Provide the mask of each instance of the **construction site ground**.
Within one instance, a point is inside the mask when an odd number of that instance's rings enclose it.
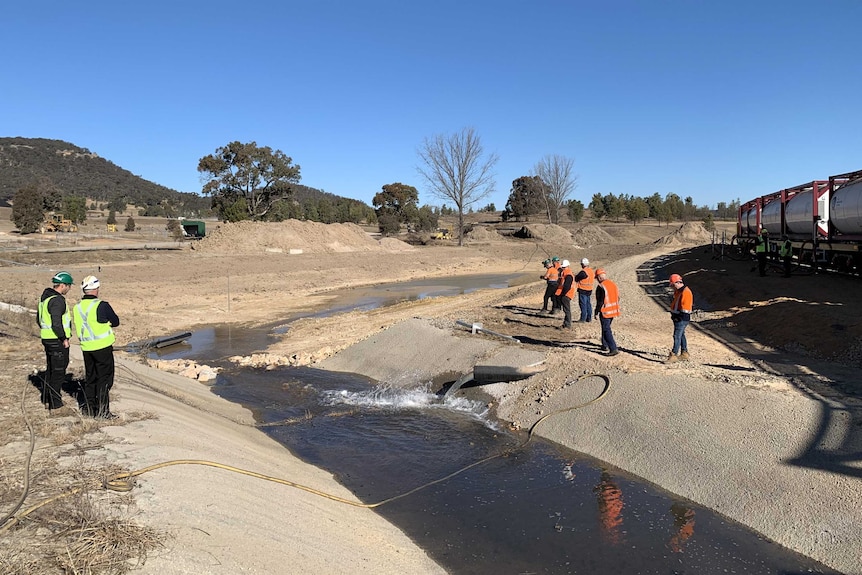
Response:
[[[259,364],[323,365],[334,360],[362,371],[357,345],[391,331],[402,346],[390,347],[375,368],[383,378],[396,378],[409,351],[413,369],[439,370],[439,358],[414,359],[421,331],[432,328],[451,338],[483,338],[456,325],[457,319],[482,323],[485,328],[520,339],[521,347],[546,354],[546,371],[518,382],[485,386],[498,415],[516,428],[527,429],[540,418],[598,393],[600,382],[577,377],[589,373],[607,374],[612,386],[606,397],[589,408],[546,420],[537,433],[608,462],[755,528],[771,539],[847,573],[861,573],[862,475],[862,394],[856,373],[862,362],[862,328],[858,278],[811,275],[800,269],[789,279],[773,268],[765,279],[758,276],[750,259],[716,253],[709,247],[711,236],[699,224],[611,223],[570,225],[565,229],[528,223],[530,238],[501,235],[490,223],[479,220],[461,248],[452,239],[415,247],[395,239],[376,240],[357,226],[295,222],[207,226],[208,237],[175,250],[26,251],[27,240],[8,229],[0,238],[4,250],[0,301],[30,309],[54,272],[63,268],[79,279],[93,273],[102,280],[102,295],[120,314],[118,346],[216,324],[265,325],[307,309],[312,296],[317,307],[331,306],[348,287],[429,277],[480,273],[533,274],[535,282],[447,298],[429,298],[372,310],[299,320],[256,360]],[[153,438],[200,433],[231,446],[220,455],[241,458],[243,441],[268,444],[263,434],[204,429],[193,406],[166,407],[164,396],[122,378],[113,391],[118,411],[152,411],[160,416],[100,430],[111,439],[89,456],[136,468],[162,456]],[[613,325],[622,354],[611,358],[600,353],[597,322],[561,329],[562,318],[539,313],[543,289],[541,261],[553,254],[576,262],[586,256],[620,285],[623,312]],[[348,539],[354,552],[370,542],[334,519],[304,530],[308,547],[295,552],[272,532],[269,546],[255,542],[254,515],[238,511],[232,519],[244,545],[208,540],[222,565],[257,565],[260,572],[289,560],[317,573],[313,548]],[[688,332],[691,361],[663,364],[671,345],[668,274],[681,273],[695,292],[695,318]],[[396,551],[411,548],[384,526],[371,520],[374,544],[387,543],[362,572],[435,572],[422,550]],[[174,529],[171,551],[148,561],[144,569],[179,574],[177,557],[198,558],[203,545],[189,529]],[[4,385],[18,385],[30,370],[43,368],[44,357],[33,330],[29,339],[17,333],[8,335],[30,358],[4,367]],[[213,505],[195,484],[201,473],[176,469],[164,487],[189,504]],[[159,516],[159,479],[150,479],[149,487],[136,493],[143,521]],[[267,499],[247,494],[257,488],[232,477],[221,479],[220,489],[245,493],[247,507],[267,508]],[[196,458],[191,440],[165,449],[174,457]],[[204,384],[163,373],[179,397],[185,386]],[[141,237],[87,239],[85,228],[74,243],[140,241]],[[306,509],[300,506],[285,512],[300,525]],[[141,365],[134,381],[146,381],[153,372]],[[201,406],[220,400],[195,392]],[[77,286],[69,296],[73,303],[81,296]],[[167,240],[154,229],[148,239]],[[63,246],[68,238],[48,240]],[[35,396],[28,405],[41,409]],[[411,334],[413,322],[423,327]]]

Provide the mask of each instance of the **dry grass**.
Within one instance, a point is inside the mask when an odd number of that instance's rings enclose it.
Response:
[[[44,369],[44,354],[32,315],[0,310],[0,519],[15,512],[16,516],[0,526],[0,573],[13,575],[76,574],[123,574],[143,563],[152,551],[162,548],[167,535],[134,522],[135,505],[132,495],[104,491],[101,479],[119,470],[92,456],[111,439],[98,431],[107,422],[78,416],[49,417],[30,378],[34,371]],[[121,424],[148,418],[148,413],[125,414]],[[30,454],[31,428],[36,448]]]

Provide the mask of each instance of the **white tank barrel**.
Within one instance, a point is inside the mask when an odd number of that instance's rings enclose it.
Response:
[[[748,234],[757,234],[756,225],[757,224],[756,217],[756,209],[752,208],[744,212],[742,216],[742,222],[745,228],[744,232]]]
[[[813,200],[811,191],[807,191],[796,194],[788,201],[785,208],[785,220],[788,233],[797,234],[811,234],[813,222]]]
[[[833,227],[844,234],[858,234],[862,233],[862,180],[853,184],[840,188],[834,194],[830,202],[830,217]]]
[[[782,232],[781,225],[781,203],[777,198],[764,206],[761,212],[761,226],[765,228],[772,237],[779,238]]]

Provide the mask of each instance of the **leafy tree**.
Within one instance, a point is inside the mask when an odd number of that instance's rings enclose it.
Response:
[[[418,211],[416,222],[416,226],[419,231],[431,231],[436,229],[438,225],[438,214],[429,206],[424,204]]]
[[[617,220],[623,215],[625,206],[622,196],[618,197],[613,194],[608,194],[602,197],[602,201],[604,205],[606,215],[610,218]]]
[[[486,156],[480,138],[473,128],[464,128],[459,132],[448,135],[437,135],[430,139],[426,138],[418,153],[422,165],[417,169],[429,185],[432,193],[441,199],[453,201],[458,214],[458,244],[463,246],[464,224],[464,213],[475,203],[483,199],[494,190],[494,178],[493,169],[499,158],[494,152]]]
[[[588,207],[594,220],[601,220],[606,214],[606,210],[602,195],[597,193],[592,196],[591,202]]]
[[[715,229],[715,225],[713,217],[711,213],[708,213],[703,219],[703,224],[705,229],[709,231],[713,231]]]
[[[646,201],[649,207],[649,217],[657,218],[659,211],[663,201],[659,193],[656,192],[647,198],[646,197]]]
[[[33,233],[39,230],[40,226],[44,219],[43,197],[37,185],[32,184],[18,190],[14,196],[10,219],[18,230],[23,234]]]
[[[129,216],[126,222],[125,227],[125,231],[127,232],[131,232],[135,231],[136,227],[136,225],[135,221],[132,216]]]
[[[569,200],[566,205],[567,207],[567,214],[570,220],[575,223],[580,222],[583,216],[585,209],[584,205],[578,200]]]
[[[674,220],[673,212],[667,203],[663,202],[659,207],[656,216],[656,218],[660,225],[663,221],[667,225]]]
[[[378,225],[381,235],[388,236],[397,235],[400,230],[400,222],[397,216],[392,213],[383,213],[378,215]]]
[[[644,219],[649,216],[649,206],[643,198],[635,197],[629,199],[625,204],[625,214],[627,219],[635,225]]]
[[[682,199],[676,194],[672,193],[668,193],[665,198],[664,204],[670,212],[674,220],[681,220],[683,215],[683,207],[684,207]]]
[[[249,215],[245,198],[233,196],[231,203],[226,195],[213,200],[213,206],[220,215],[223,222],[236,222],[248,219]]]
[[[117,222],[116,216],[116,212],[114,210],[110,210],[106,222],[107,224],[112,225],[110,224],[115,225]]]
[[[517,221],[529,221],[529,215],[545,211],[547,204],[545,186],[542,180],[537,176],[522,176],[513,181],[509,197],[506,206],[506,210],[509,217],[513,218]]]
[[[548,155],[541,159],[534,168],[534,172],[544,183],[546,206],[549,223],[559,223],[560,213],[567,200],[577,186],[577,176],[572,173],[574,159],[556,155]]]
[[[372,200],[372,204],[376,209],[379,230],[386,235],[392,235],[393,222],[404,223],[416,222],[418,218],[418,192],[415,187],[399,183],[393,183],[382,186],[382,191],[377,193]]]
[[[279,150],[273,151],[269,146],[259,147],[256,142],[244,143],[234,141],[199,160],[198,171],[205,177],[209,178],[202,188],[203,194],[213,196],[213,208],[218,208],[221,217],[227,221],[222,210],[236,208],[242,199],[246,209],[246,218],[254,220],[262,220],[275,202],[291,198],[291,185],[300,181],[300,166],[293,164],[292,159]]]
[[[107,205],[108,209],[116,212],[121,213],[125,211],[127,207],[128,202],[126,196],[117,196],[112,199]]]
[[[86,220],[86,201],[85,197],[72,195],[63,197],[63,212],[64,216],[76,224],[81,223]]]

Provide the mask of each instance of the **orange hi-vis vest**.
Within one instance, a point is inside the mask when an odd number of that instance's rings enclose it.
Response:
[[[574,299],[575,289],[575,282],[573,281],[571,286],[566,293],[562,293],[563,287],[565,283],[565,278],[568,276],[572,276],[574,279],[574,275],[569,267],[564,268],[560,268],[561,274],[559,280],[558,288],[555,293],[556,295],[566,297],[570,299]]]
[[[620,316],[619,291],[618,286],[610,280],[605,280],[599,284],[604,289],[605,293],[603,304],[601,310],[602,317],[609,318]]]
[[[577,289],[582,290],[588,291],[592,292],[593,289],[595,273],[594,270],[589,267],[584,267],[583,270],[586,274],[586,279],[581,280],[577,282]]]
[[[560,272],[558,268],[552,265],[551,267],[547,268],[546,273],[544,277],[547,281],[555,283],[559,281]]]
[[[691,314],[693,307],[693,293],[686,285],[683,288],[675,291],[670,312],[681,312],[687,314]]]

